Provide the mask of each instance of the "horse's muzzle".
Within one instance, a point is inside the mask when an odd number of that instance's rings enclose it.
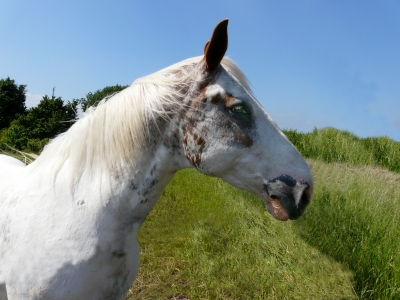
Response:
[[[312,189],[307,182],[299,182],[290,176],[288,175],[282,175],[271,180],[264,184],[264,190],[267,194],[265,202],[266,202],[267,210],[277,219],[284,221],[288,219],[297,219],[303,214],[310,201],[312,193]]]

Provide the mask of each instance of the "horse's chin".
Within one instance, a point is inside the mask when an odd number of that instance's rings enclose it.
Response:
[[[289,216],[287,212],[283,206],[280,200],[276,198],[271,198],[267,196],[266,197],[265,201],[266,207],[267,209],[272,216],[278,220],[283,221],[287,221],[289,218]]]

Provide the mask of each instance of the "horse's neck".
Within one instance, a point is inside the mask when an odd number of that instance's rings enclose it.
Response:
[[[109,202],[114,211],[120,216],[119,219],[124,222],[141,224],[144,220],[169,182],[173,177],[176,171],[183,168],[188,167],[187,161],[179,150],[179,144],[176,138],[171,137],[171,133],[176,137],[176,130],[171,128],[167,128],[155,138],[149,141],[150,145],[136,157],[132,165],[126,166],[122,173],[114,172],[111,177],[112,181],[110,186],[111,190],[108,194],[109,199],[103,199],[103,202]]]
[[[176,170],[171,164],[171,160],[174,160],[162,146],[155,152],[153,157],[149,156],[141,158],[140,170],[132,170],[129,177],[125,179],[120,188],[120,201],[122,206],[126,208],[127,204],[132,215],[128,218],[133,218],[133,221],[137,221],[142,222],[145,218],[158,199],[168,183],[172,178]]]
[[[81,142],[77,130],[68,133],[60,138],[46,151],[45,156],[40,158],[28,168],[27,176],[34,176],[33,185],[43,187],[43,194],[55,190],[56,196],[49,200],[49,205],[58,206],[61,198],[66,206],[84,206],[98,216],[116,215],[114,219],[129,223],[143,221],[177,170],[191,166],[185,156],[180,140],[180,134],[178,114],[174,118],[167,120],[161,118],[156,122],[147,126],[147,137],[139,149],[134,150],[134,157],[130,160],[114,155],[101,155],[95,152],[100,150],[92,145],[90,154],[97,158],[93,162],[79,159],[80,152],[73,152],[74,148],[64,152],[58,150],[60,146],[77,144],[76,139]],[[83,130],[90,122],[81,122],[80,126],[72,129]],[[102,163],[100,159],[111,159],[106,163]],[[60,155],[52,155],[54,151]],[[83,168],[78,170],[77,165]],[[61,160],[60,164],[57,159]]]

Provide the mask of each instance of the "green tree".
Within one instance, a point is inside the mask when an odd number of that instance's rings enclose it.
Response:
[[[78,100],[74,100],[66,103],[59,97],[52,96],[51,98],[45,95],[42,99],[37,107],[31,108],[28,111],[26,115],[21,115],[11,123],[10,127],[2,132],[2,139],[0,143],[1,148],[4,148],[4,144],[7,144],[19,150],[26,150],[39,153],[48,140],[67,130],[77,120],[77,112]]]
[[[92,106],[97,106],[98,103],[106,97],[119,92],[127,87],[128,87],[128,85],[122,86],[118,84],[114,86],[108,86],[93,93],[89,92],[90,93],[86,94],[86,98],[82,98],[78,101],[81,103],[82,110],[84,111],[88,108]]]
[[[8,77],[5,79],[0,79],[0,129],[8,127],[18,114],[25,114],[26,110],[25,102],[27,97],[25,96],[26,90],[26,85],[17,85],[14,80],[12,80]]]

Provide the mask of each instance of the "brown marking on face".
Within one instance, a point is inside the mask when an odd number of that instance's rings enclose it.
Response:
[[[80,200],[77,202],[77,206],[80,206],[85,205],[85,201],[84,200]]]
[[[210,97],[206,96],[207,87],[215,81],[215,72],[211,73],[204,69],[204,62],[199,64],[198,69],[200,73],[203,77],[196,82],[195,91],[192,91],[189,99],[186,99],[186,107],[179,116],[182,136],[181,141],[185,155],[189,162],[198,169],[201,169],[203,153],[206,149],[207,144],[206,141],[210,129],[203,123],[208,116],[209,111],[216,109],[218,114],[223,114],[222,119],[226,119],[231,124],[228,126],[223,126],[224,130],[220,133],[229,135],[232,141],[241,144],[245,147],[249,147],[254,143],[248,134],[248,130],[244,128],[242,131],[240,121],[231,120],[232,117],[227,109],[238,101],[229,93],[216,94]],[[219,107],[214,108],[205,104],[208,102]],[[187,103],[190,100],[190,104]]]
[[[193,135],[194,124],[193,122],[189,122],[187,125],[187,133],[190,133],[188,134]]]
[[[195,155],[194,162],[197,166],[199,166],[201,162],[201,154],[199,153]]]
[[[205,144],[205,141],[201,136],[197,141],[197,145],[202,146],[206,145]]]
[[[253,141],[251,137],[243,132],[242,130],[234,130],[235,137],[241,144],[247,148],[251,147],[253,145]]]
[[[204,91],[205,93],[205,89],[209,84],[210,83],[209,80],[202,80],[197,83],[197,88],[199,92],[200,90],[200,94]]]
[[[224,95],[223,99],[226,107],[229,107],[233,105],[235,101],[235,98],[230,94],[228,93]]]
[[[219,94],[217,94],[213,96],[211,100],[212,105],[213,104],[215,104],[219,103],[219,102],[221,99]]]
[[[185,155],[186,157],[193,166],[194,160],[193,162],[192,155],[190,153],[186,153]]]
[[[186,156],[192,165],[196,167],[199,167],[201,163],[201,155],[199,152],[198,154],[194,154],[190,155],[187,154]]]
[[[234,135],[235,140],[245,147],[248,148],[252,146],[253,144],[253,140],[249,134],[249,126],[251,125],[241,122],[232,122],[231,117],[226,115],[222,115],[221,118],[221,126],[225,128],[227,132],[232,132]]]
[[[192,102],[191,108],[188,112],[192,111],[193,110],[195,111],[201,104],[207,102],[206,91],[208,84],[201,88],[201,89],[198,94],[199,95],[196,95]]]
[[[236,101],[235,97],[229,93],[227,93],[222,96],[219,94],[214,95],[211,99],[211,103],[214,104],[222,104],[222,101],[225,106],[225,107],[229,107],[233,105]]]

